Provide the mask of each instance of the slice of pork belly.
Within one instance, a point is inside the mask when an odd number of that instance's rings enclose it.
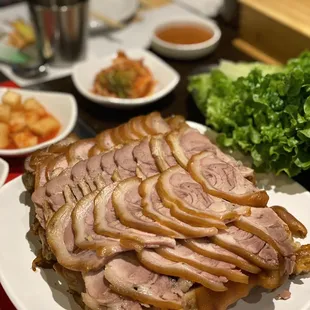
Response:
[[[170,131],[171,130],[168,124],[161,116],[159,112],[152,112],[144,117],[144,121],[143,124],[145,130],[148,134],[153,135],[162,133],[166,133]]]
[[[172,261],[177,262],[182,262],[192,266],[200,270],[205,271],[214,275],[219,276],[223,276],[230,280],[234,282],[248,283],[248,277],[239,270],[237,269],[235,265],[225,262],[219,260],[215,260],[199,254],[195,252],[189,248],[184,246],[179,242],[174,249],[164,247],[154,250],[159,254],[164,257]]]
[[[183,168],[187,168],[188,161],[192,156],[206,150],[215,152],[216,147],[206,136],[201,134],[198,130],[192,128],[187,125],[183,125],[179,130],[175,130],[171,132],[166,136],[166,140],[170,147],[174,156],[178,162]]]
[[[129,123],[130,122],[128,122],[120,126],[119,127],[119,133],[123,138],[124,139],[129,142],[130,141],[137,140],[141,140],[140,135],[135,134],[131,129]]]
[[[170,276],[179,277],[202,285],[215,291],[225,291],[226,289],[223,283],[225,283],[228,281],[226,277],[213,275],[205,271],[202,271],[182,262],[175,262],[165,258],[152,250],[145,249],[140,252],[136,254],[140,262],[147,268],[153,271],[158,273],[163,274]]]
[[[175,238],[181,239],[185,239],[190,237],[194,237],[196,238],[210,236],[217,234],[218,230],[214,227],[201,227],[193,226],[179,220],[173,216],[172,216],[169,208],[165,207],[160,199],[156,190],[156,186],[159,176],[159,175],[147,179],[142,182],[139,188],[139,192],[142,198],[141,204],[143,209],[143,214],[148,217],[161,224],[174,230],[179,232],[181,235]]]
[[[118,181],[126,179],[131,177],[136,176],[136,170],[137,164],[135,160],[134,161],[133,152],[134,148],[140,143],[136,141],[135,141],[125,145],[121,148],[115,151],[114,158],[117,168],[114,173],[113,175],[113,179],[114,181]]]
[[[67,158],[65,154],[62,154],[54,158],[49,161],[46,167],[46,170],[47,180],[50,180],[55,177],[59,175],[62,171],[68,167],[68,163]]]
[[[145,247],[152,248],[157,247],[162,245],[169,246],[175,246],[175,242],[173,239],[156,235],[131,228],[129,228],[121,223],[115,213],[114,208],[112,204],[112,194],[118,183],[113,183],[102,190],[98,195],[95,200],[94,217],[95,223],[94,227],[97,234],[101,234],[107,236],[121,239],[121,243],[128,248],[134,248],[138,250]]]
[[[105,151],[111,149],[115,145],[113,140],[112,139],[111,135],[112,133],[112,129],[108,129],[106,130],[105,130],[96,136],[96,145],[100,150]]]
[[[242,217],[234,224],[241,229],[256,235],[279,251],[284,257],[293,255],[296,250],[296,246],[292,237],[292,235],[286,223],[270,208],[251,208],[251,215],[248,217]]]
[[[89,151],[95,144],[95,140],[96,139],[93,138],[89,139],[85,139],[78,141],[74,143],[69,146],[66,152],[67,159],[70,166],[72,166],[78,162],[89,158]]]
[[[91,193],[84,197],[78,202],[74,208],[71,216],[72,220],[72,227],[74,232],[75,240],[75,245],[81,249],[88,250],[96,250],[98,256],[105,256],[107,246],[110,250],[115,245],[115,252],[121,251],[120,240],[114,239],[100,235],[96,234],[94,230],[94,198],[98,195],[99,191],[98,190]]]
[[[113,292],[109,287],[109,283],[105,280],[104,275],[104,269],[97,271],[93,271],[83,274],[83,277],[85,284],[86,293],[82,293],[82,298],[85,304],[91,309],[99,309],[124,310],[128,309],[137,310],[142,310],[141,305],[137,302],[129,299],[118,294]]]
[[[114,155],[114,151],[105,153],[80,162],[72,167],[67,169],[57,177],[47,182],[45,186],[39,188],[32,194],[32,200],[36,206],[42,207],[44,204],[48,203],[51,208],[56,211],[67,202],[69,202],[64,195],[64,189],[67,188],[72,192],[73,202],[80,200],[85,195],[96,189],[100,189],[111,183],[111,177],[116,167],[113,157]]]
[[[204,151],[213,153],[222,160],[230,164],[239,169],[242,174],[245,178],[254,179],[254,173],[253,169],[243,166],[241,162],[237,161],[232,157],[228,155],[223,153],[220,149],[211,142],[207,136],[202,134],[197,130],[186,125],[177,130],[172,132],[167,135],[166,139],[172,151],[174,156],[180,165],[184,168],[186,168],[189,160],[192,156],[200,153]]]
[[[57,211],[48,223],[46,231],[47,239],[48,243],[58,262],[60,264],[66,268],[71,270],[85,272],[92,270],[97,270],[102,267],[116,254],[124,250],[120,247],[117,247],[117,241],[113,242],[108,242],[105,251],[105,256],[99,257],[93,250],[76,251],[74,244],[74,235],[72,229],[71,215],[73,208],[73,206],[66,204]]]
[[[215,243],[237,254],[261,268],[270,270],[279,269],[279,261],[278,254],[274,248],[264,241],[258,237],[252,234],[242,230],[234,226],[230,226],[225,230],[220,231],[216,236],[211,237],[211,240]]]
[[[179,237],[179,233],[157,222],[150,218],[143,215],[143,210],[141,206],[141,197],[139,194],[139,187],[141,183],[141,179],[134,177],[125,180],[119,183],[115,189],[112,195],[112,201],[116,214],[120,220],[122,224],[132,228],[136,229],[161,236],[167,236],[167,242],[170,241],[170,245],[173,246],[175,245],[175,240],[171,238]]]
[[[117,127],[113,128],[112,128],[111,132],[111,136],[112,140],[113,141],[115,145],[124,144],[128,141],[127,140],[126,137],[122,136],[119,130],[120,128],[120,126]]]
[[[226,201],[220,198],[214,197],[204,192],[202,187],[200,184],[193,180],[189,173],[188,173],[179,166],[175,166],[168,169],[160,175],[157,185],[157,190],[160,197],[164,203],[168,200],[169,201],[176,204],[179,208],[188,213],[198,216],[220,220],[224,222],[236,220],[240,216],[240,212],[247,214],[250,209],[245,207],[241,208]]]
[[[129,253],[120,254],[114,258],[106,265],[105,272],[105,279],[111,284],[110,288],[117,293],[128,297],[138,301],[144,304],[148,304],[162,309],[181,309],[182,299],[184,294],[179,287],[176,281],[167,276],[158,274],[151,271],[142,266],[134,253]]]
[[[152,176],[158,174],[158,170],[150,149],[150,137],[146,137],[141,140],[141,141],[133,150],[133,156],[137,164],[137,167],[145,178],[151,177]]]
[[[185,124],[185,118],[183,116],[179,115],[174,115],[172,116],[165,119],[165,120],[168,124],[171,130],[179,129],[179,128]]]
[[[255,274],[259,273],[262,270],[256,266],[246,260],[240,256],[232,252],[227,250],[224,248],[212,243],[209,239],[205,238],[199,239],[190,239],[180,242],[179,243],[204,256],[225,262],[232,264],[247,272]]]
[[[170,209],[170,212],[173,217],[191,226],[198,227],[209,228],[224,229],[227,227],[223,221],[221,220],[215,219],[208,217],[202,217],[198,215],[194,215],[187,212],[186,212],[180,208],[178,206],[175,202],[170,201],[165,198],[161,198],[161,202],[162,201],[164,206]]]
[[[188,170],[194,179],[201,184],[206,192],[213,195],[241,205],[246,205],[256,207],[266,207],[269,197],[265,191],[259,189],[253,185],[253,183],[248,180],[241,174],[239,170],[215,156],[213,153],[207,152],[203,152],[192,157],[188,165]]]
[[[172,153],[170,148],[165,139],[163,135],[162,134],[160,135],[152,136],[150,140],[150,148],[152,156],[153,157],[160,172],[162,172],[173,166],[177,165],[177,163]]]
[[[37,151],[33,153],[26,158],[24,167],[26,172],[29,173],[34,173],[36,170],[38,165],[41,163],[44,158],[51,157],[54,155],[63,153],[68,147],[70,145],[75,142],[79,140],[78,136],[76,134],[72,133],[65,138],[43,149]]]
[[[128,122],[129,128],[131,132],[140,138],[141,138],[150,134],[145,130],[145,129],[143,124],[146,116],[142,115],[143,116],[138,116],[134,118],[133,118]]]

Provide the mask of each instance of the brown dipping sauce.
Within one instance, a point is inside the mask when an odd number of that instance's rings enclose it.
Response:
[[[178,44],[195,44],[204,42],[212,38],[213,34],[210,30],[205,27],[197,25],[189,24],[173,24],[175,25],[170,25],[162,28],[156,31],[156,36],[162,40],[169,43]]]

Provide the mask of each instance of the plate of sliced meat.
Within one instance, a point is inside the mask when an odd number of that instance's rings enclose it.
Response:
[[[117,127],[106,130],[92,139],[79,140],[68,138],[28,157],[25,163],[25,174],[4,186],[0,191],[0,243],[0,277],[2,285],[18,310],[97,309],[199,309],[233,309],[237,310],[256,309],[310,309],[309,297],[310,291],[310,247],[306,229],[310,227],[308,208],[310,194],[302,186],[285,176],[260,175],[225,151],[219,149],[213,141],[214,133],[203,125],[185,121],[181,115],[164,119],[158,112],[136,117]]]

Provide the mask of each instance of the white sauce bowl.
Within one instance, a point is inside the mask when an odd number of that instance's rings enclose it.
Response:
[[[152,38],[152,49],[159,54],[166,57],[177,59],[188,60],[197,59],[207,55],[211,53],[215,50],[219,43],[221,36],[221,31],[214,21],[210,19],[189,19],[185,20],[178,19],[159,25],[154,31]],[[161,39],[157,36],[157,32],[170,26],[175,26],[178,25],[191,25],[196,26],[200,28],[205,28],[214,35],[211,38],[205,41],[200,43],[190,44],[180,44],[170,43]]]

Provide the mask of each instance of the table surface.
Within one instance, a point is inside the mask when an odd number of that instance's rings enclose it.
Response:
[[[168,116],[172,114],[180,114],[186,117],[186,119],[201,123],[205,122],[204,118],[196,107],[191,97],[187,91],[187,77],[194,71],[200,68],[208,65],[215,64],[222,58],[238,61],[238,60],[251,61],[251,58],[234,48],[231,42],[237,33],[236,28],[223,22],[224,21],[218,20],[220,26],[222,30],[222,38],[219,46],[213,54],[205,58],[194,61],[183,61],[163,59],[180,73],[181,80],[175,90],[164,98],[150,105],[141,108],[137,108],[130,110],[119,110],[103,107],[92,102],[82,96],[78,92],[69,76],[64,78],[29,87],[31,89],[51,91],[65,92],[73,94],[77,100],[79,111],[79,117],[97,133],[105,129],[118,125],[139,114],[145,114],[155,110],[161,112],[163,116]],[[0,287],[0,310],[13,310],[14,308],[9,301]],[[310,191],[310,180],[307,171],[299,176],[295,179]],[[0,73],[0,82],[7,81],[6,77]]]

